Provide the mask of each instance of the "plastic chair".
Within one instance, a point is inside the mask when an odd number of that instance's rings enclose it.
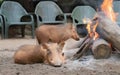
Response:
[[[5,21],[5,38],[8,38],[8,31],[10,26],[14,25],[18,26],[17,25],[23,26],[27,25],[31,25],[32,29],[32,38],[34,38],[34,22],[33,15],[28,13],[27,12],[18,2],[10,1],[4,1],[1,6],[1,13],[4,17]],[[31,20],[32,21],[25,21],[23,22],[21,21],[23,17],[26,17],[24,16],[29,16]],[[24,36],[24,35],[25,34],[21,35]],[[22,32],[23,34],[23,31]]]
[[[120,27],[120,1],[114,1],[113,4],[113,8],[116,13],[118,13],[116,23],[117,21],[117,23]]]
[[[35,13],[37,17],[37,26],[41,25],[39,24],[50,23],[56,24],[61,23],[65,23],[66,21],[66,16],[55,2],[49,1],[40,1],[37,5],[35,9]],[[57,20],[55,19],[59,16],[63,16],[63,20]],[[41,19],[40,20],[40,18],[41,18]]]
[[[84,18],[89,19],[91,19],[89,20],[93,19],[94,15],[95,17],[96,12],[92,7],[88,6],[78,6],[74,8],[72,12],[71,16],[73,20],[73,23],[76,25],[81,24],[85,24],[83,21],[83,19],[86,19]]]

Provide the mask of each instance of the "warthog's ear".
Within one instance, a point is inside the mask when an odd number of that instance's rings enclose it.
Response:
[[[42,46],[44,49],[47,49],[48,47],[46,43],[43,43]]]
[[[44,48],[47,52],[47,54],[51,54],[51,51],[48,47],[47,43],[43,43],[45,44],[42,44],[43,50]]]
[[[65,42],[60,42],[59,45],[60,49],[62,50],[65,44]]]

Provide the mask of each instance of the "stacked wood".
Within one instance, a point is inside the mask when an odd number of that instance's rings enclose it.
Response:
[[[91,45],[91,49],[93,53],[94,57],[94,58],[98,59],[109,58],[113,49],[119,51],[118,53],[120,53],[120,45],[119,47],[120,43],[120,29],[119,25],[118,25],[114,22],[112,22],[102,11],[102,13],[100,12],[98,13],[97,14],[96,18],[93,19],[91,25],[91,29],[93,29],[94,23],[95,25],[98,21],[98,24],[96,28],[96,32],[100,35],[98,36],[101,38],[103,39],[98,39],[93,41],[93,37],[87,37],[80,45],[80,49],[73,57],[73,58],[77,59],[81,57],[83,55],[84,55],[88,48],[90,51],[90,47]],[[93,36],[94,36],[95,31],[94,33],[94,31],[91,31],[92,35]],[[90,35],[91,35],[91,34],[87,34]],[[92,40],[92,44],[91,42]],[[110,45],[111,43],[111,47]]]
[[[104,39],[110,43],[111,43],[114,48],[117,48],[115,49],[120,51],[120,29],[119,25],[118,25],[110,20],[109,18],[102,13],[98,13],[97,18],[97,19],[99,23],[98,22],[99,25],[97,27],[97,33]]]
[[[96,39],[93,43],[92,47],[92,51],[94,58],[99,59],[109,58],[111,54],[111,50],[112,51],[109,43],[103,39]]]

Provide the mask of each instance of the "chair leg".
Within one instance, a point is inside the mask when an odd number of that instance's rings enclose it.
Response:
[[[35,35],[34,30],[34,24],[30,27],[32,27],[31,30],[32,28],[31,35],[32,33],[32,37],[33,39]]]
[[[8,33],[9,27],[6,27],[5,30],[5,38],[8,38],[8,35],[9,31]]]
[[[1,39],[4,39],[5,38],[4,34],[4,30],[5,29],[1,28]]]
[[[21,32],[22,38],[25,37],[25,25],[23,26],[21,26]]]

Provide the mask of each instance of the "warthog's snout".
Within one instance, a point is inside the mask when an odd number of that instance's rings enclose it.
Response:
[[[55,67],[61,67],[63,63],[63,61],[58,57],[54,59],[55,60],[50,61],[51,65],[53,65]]]
[[[61,67],[62,65],[62,61],[61,63],[56,63],[52,65],[55,67]]]

